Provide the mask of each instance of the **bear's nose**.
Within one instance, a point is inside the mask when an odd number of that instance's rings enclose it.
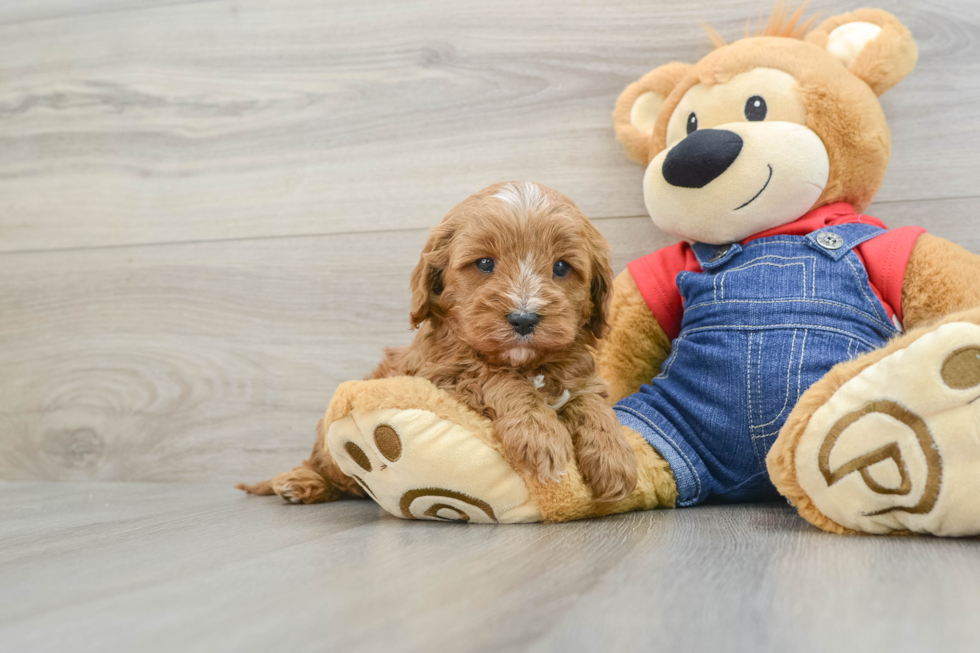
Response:
[[[686,188],[702,188],[726,171],[737,158],[743,146],[743,139],[737,134],[727,130],[705,129],[693,132],[674,147],[665,157],[662,167],[662,173],[666,181],[674,186]]]
[[[537,313],[517,312],[513,312],[508,315],[508,320],[516,333],[523,336],[531,333],[540,321],[540,317]]]

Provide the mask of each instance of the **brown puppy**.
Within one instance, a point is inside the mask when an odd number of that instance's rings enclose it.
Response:
[[[493,421],[495,433],[511,462],[545,482],[559,479],[573,454],[597,501],[621,500],[635,488],[636,459],[607,400],[607,387],[595,371],[594,346],[606,332],[612,277],[608,244],[572,201],[552,189],[529,182],[507,182],[483,189],[453,208],[431,234],[412,277],[411,323],[419,330],[410,346],[386,349],[384,359],[369,379],[404,375],[424,377]],[[326,426],[321,422],[313,455],[301,467],[254,486],[237,486],[255,494],[278,494],[296,503],[312,503],[365,494],[355,481],[343,475],[324,448]]]

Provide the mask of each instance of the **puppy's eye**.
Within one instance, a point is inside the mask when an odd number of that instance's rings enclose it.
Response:
[[[688,117],[686,126],[687,134],[691,134],[698,129],[698,120],[695,112],[691,112]]]
[[[567,262],[560,260],[555,263],[553,267],[553,272],[554,276],[559,277],[564,277],[568,275],[571,270],[571,266]]]
[[[746,102],[744,110],[745,117],[749,121],[761,121],[765,119],[767,114],[767,105],[764,99],[760,96],[756,95],[749,98]]]
[[[482,258],[477,260],[475,264],[477,268],[482,272],[487,273],[492,273],[494,269],[495,263],[492,258]]]

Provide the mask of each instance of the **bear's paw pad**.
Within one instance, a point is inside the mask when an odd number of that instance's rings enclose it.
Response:
[[[531,498],[524,482],[496,450],[464,427],[426,410],[414,409],[383,409],[352,413],[330,425],[327,436],[328,449],[343,472],[356,480],[369,496],[391,514],[401,518],[476,523],[532,522],[541,520],[540,511]]]
[[[847,528],[870,533],[908,531],[946,535],[980,535],[980,326],[968,323],[946,324],[867,368],[848,381],[812,416],[795,453],[796,469],[800,485],[823,514]]]

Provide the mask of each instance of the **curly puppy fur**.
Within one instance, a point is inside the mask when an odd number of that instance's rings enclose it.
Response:
[[[493,422],[495,433],[510,464],[544,482],[559,480],[573,454],[596,501],[619,501],[633,492],[637,478],[636,457],[607,401],[608,391],[595,366],[595,346],[607,331],[613,281],[607,242],[572,201],[556,191],[530,182],[506,182],[485,188],[453,208],[431,234],[411,279],[412,295],[411,324],[419,330],[410,346],[389,349],[370,379],[409,375],[424,378]],[[254,486],[238,485],[240,489],[259,494],[277,494],[296,503],[315,503],[364,494],[359,486],[339,470],[324,446],[326,425],[321,422],[312,457],[301,467]],[[536,321],[531,330],[514,323],[515,316],[532,316]]]

